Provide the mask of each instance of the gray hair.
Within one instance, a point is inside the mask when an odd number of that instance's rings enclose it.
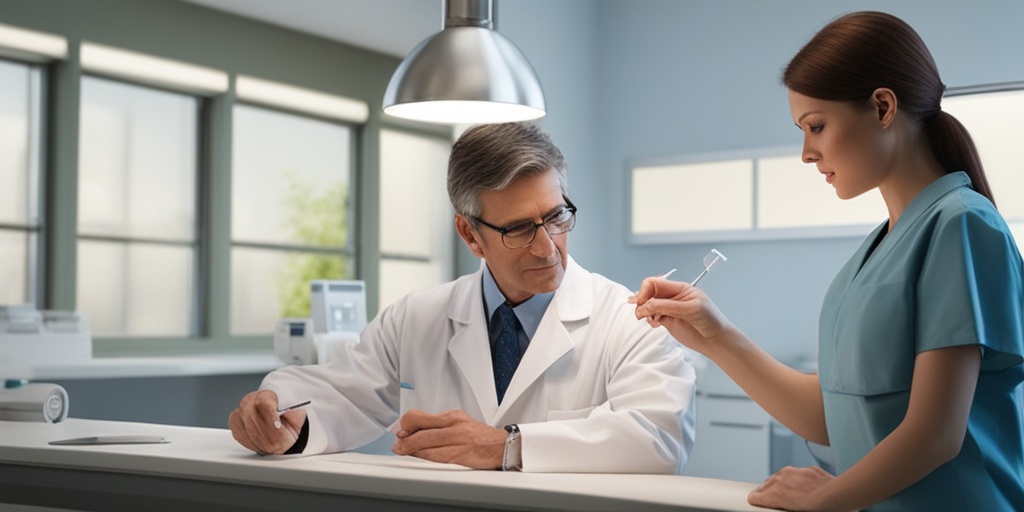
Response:
[[[522,122],[518,123],[486,124],[472,127],[463,134],[452,147],[449,160],[447,186],[450,200],[456,213],[472,218],[479,216],[481,208],[478,195],[480,191],[500,191],[508,187],[513,181],[522,176],[540,175],[554,168],[563,195],[567,194],[567,167],[562,153],[540,127],[533,123]]]

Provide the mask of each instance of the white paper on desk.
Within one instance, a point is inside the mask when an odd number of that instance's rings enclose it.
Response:
[[[438,463],[410,456],[396,456],[366,454],[354,452],[341,453],[317,456],[318,459],[334,462],[339,462],[403,468],[435,470],[456,471],[472,470],[472,468],[456,464]]]

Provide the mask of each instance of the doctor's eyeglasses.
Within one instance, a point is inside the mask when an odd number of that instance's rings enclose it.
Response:
[[[575,224],[575,215],[578,209],[565,197],[567,205],[556,210],[543,219],[542,223],[525,222],[505,227],[499,227],[488,223],[478,217],[472,217],[475,221],[502,234],[502,243],[508,248],[515,249],[528,246],[535,240],[537,228],[543,227],[550,236],[563,234],[572,230]]]

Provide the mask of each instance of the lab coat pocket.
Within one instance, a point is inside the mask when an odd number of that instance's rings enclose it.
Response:
[[[548,421],[557,421],[587,418],[596,407],[588,407],[588,408],[569,410],[554,410],[548,411],[547,416]]]
[[[836,392],[865,396],[878,395],[909,390],[912,377],[914,357],[913,329],[914,323],[910,283],[905,282],[853,286],[845,298],[835,323],[832,369],[832,385]]]

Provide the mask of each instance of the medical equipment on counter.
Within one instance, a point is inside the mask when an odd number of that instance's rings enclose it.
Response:
[[[311,318],[282,318],[277,323],[274,336],[275,356],[285,364],[315,364],[328,362],[334,358],[334,354],[348,343],[358,342],[360,334],[367,324],[365,289],[364,281],[326,280],[312,280],[310,284],[310,300]]]
[[[0,367],[23,367],[69,363],[88,361],[92,359],[92,341],[87,318],[78,312],[55,311],[38,311],[30,304],[0,306]]]
[[[314,332],[319,333],[342,332],[361,332],[366,325],[367,321],[365,289],[365,282],[356,280],[312,280],[310,284],[310,306],[313,323]]]

